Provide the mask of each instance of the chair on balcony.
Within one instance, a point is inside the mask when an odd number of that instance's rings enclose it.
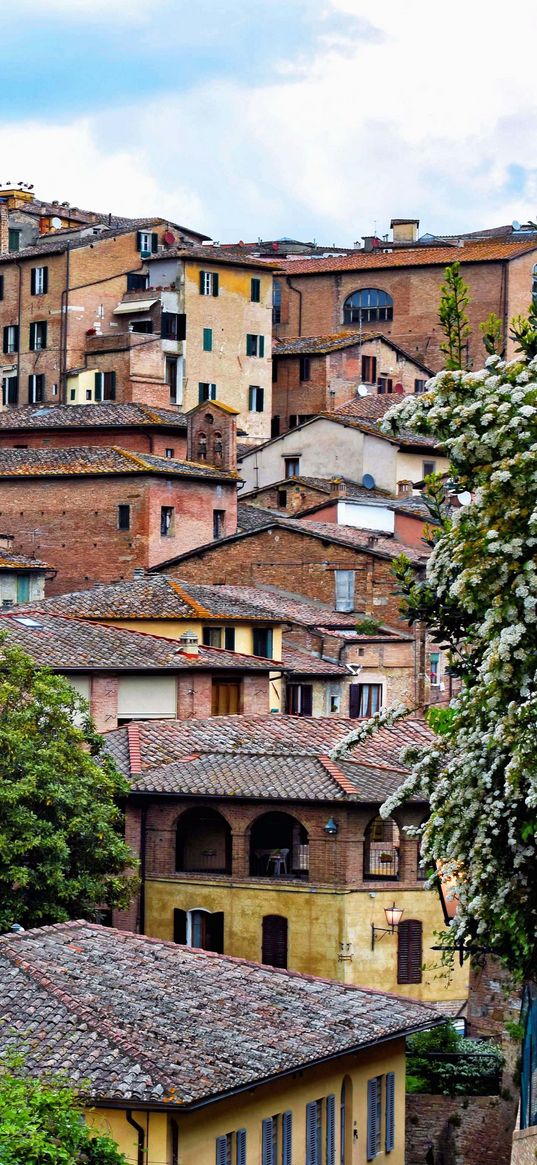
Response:
[[[267,872],[270,873],[271,863],[273,866],[272,873],[274,877],[281,877],[283,872],[287,876],[287,859],[290,851],[288,847],[282,849],[276,850],[268,857],[267,864]]]

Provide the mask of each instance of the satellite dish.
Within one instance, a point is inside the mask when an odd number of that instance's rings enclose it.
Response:
[[[521,229],[520,224],[517,220],[513,220],[512,225],[513,230],[517,231]]]
[[[51,220],[51,226],[55,229],[61,229],[62,225],[62,221],[61,220],[58,216],[54,216]]]
[[[364,384],[359,384],[357,388],[357,392],[358,396],[363,397],[369,395],[368,389],[366,385]]]
[[[362,484],[364,488],[370,490],[375,488],[375,479],[371,474],[367,473],[362,476]]]
[[[175,236],[171,230],[167,230],[164,232],[163,239],[164,243],[169,246],[173,245],[175,242]]]
[[[471,503],[472,498],[470,492],[464,491],[456,495],[459,502],[461,506],[465,506]]]

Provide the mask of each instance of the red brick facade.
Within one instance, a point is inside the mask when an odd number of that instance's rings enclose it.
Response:
[[[184,670],[176,675],[177,692],[176,715],[178,719],[205,718],[212,715],[212,690],[213,680],[224,681],[228,679],[241,685],[240,714],[248,715],[269,713],[269,682],[267,674],[216,671],[212,672],[200,672],[193,667],[192,671]],[[120,676],[118,672],[109,674],[95,673],[91,677],[90,708],[98,732],[108,732],[118,727],[118,700]]]
[[[159,431],[157,427],[126,425],[119,428],[102,428],[94,426],[86,428],[71,428],[63,430],[54,428],[29,431],[10,431],[0,430],[0,448],[67,448],[93,446],[115,446],[134,451],[164,457],[168,448],[172,448],[174,457],[181,460],[186,457],[186,430],[171,429],[167,432]],[[99,408],[97,404],[88,408]]]

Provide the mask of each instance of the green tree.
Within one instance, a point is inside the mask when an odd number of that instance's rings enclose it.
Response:
[[[15,1059],[0,1074],[0,1160],[3,1165],[126,1165],[126,1159],[111,1138],[98,1134],[93,1135],[84,1119],[82,1102],[62,1078],[33,1079],[23,1075],[21,1060]]]
[[[511,334],[513,339],[517,342],[518,350],[528,357],[531,361],[537,354],[537,305],[532,302],[529,307],[527,316],[520,315],[512,319],[511,324]]]
[[[482,334],[483,344],[488,355],[503,355],[504,346],[503,341],[503,327],[501,319],[492,311],[485,321],[480,323],[479,327]]]
[[[468,288],[460,274],[460,262],[456,261],[445,269],[445,278],[441,288],[441,296],[439,308],[439,320],[446,339],[439,345],[446,358],[445,364],[447,369],[456,370],[468,367],[468,342],[471,331],[466,309],[469,303]]]
[[[125,906],[131,898],[134,882],[127,869],[133,866],[133,856],[122,835],[122,817],[117,800],[127,794],[127,784],[103,749],[104,741],[94,730],[86,704],[65,680],[40,667],[4,636],[0,642],[0,930],[6,930],[15,922],[27,927],[62,921],[75,917],[97,918],[99,907]]]

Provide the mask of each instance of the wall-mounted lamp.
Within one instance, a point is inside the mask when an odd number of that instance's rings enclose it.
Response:
[[[331,815],[324,827],[324,832],[329,836],[335,836],[338,831],[338,826]]]
[[[371,931],[372,929],[371,949],[374,950],[375,945],[375,941],[379,941],[386,934],[393,934],[398,927],[404,911],[393,903],[392,907],[385,907],[385,914],[388,926],[385,928],[376,927],[372,924]]]

